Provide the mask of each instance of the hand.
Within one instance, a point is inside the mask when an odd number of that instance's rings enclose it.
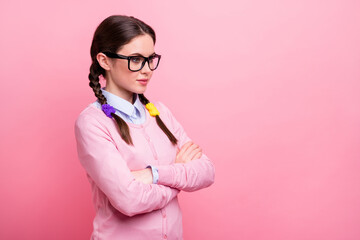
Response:
[[[153,177],[152,172],[150,168],[146,168],[142,170],[132,171],[131,172],[136,180],[146,184],[150,184],[153,183]]]
[[[176,156],[175,163],[187,163],[193,160],[200,158],[202,154],[202,149],[196,144],[192,142],[187,142],[187,143],[182,146],[182,147],[178,152]]]

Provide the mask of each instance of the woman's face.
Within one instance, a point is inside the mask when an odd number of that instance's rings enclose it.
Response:
[[[128,69],[128,59],[121,59],[109,58],[104,56],[108,66],[106,70],[106,85],[105,90],[114,94],[132,103],[133,99],[133,93],[139,94],[144,93],[153,73],[149,68],[147,61],[141,71],[133,72]],[[140,56],[149,57],[155,53],[154,48],[154,43],[150,35],[146,34],[145,35],[141,35],[133,39],[127,44],[123,46],[117,53],[118,54],[126,56]]]

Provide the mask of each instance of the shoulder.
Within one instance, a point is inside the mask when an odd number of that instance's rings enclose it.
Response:
[[[153,103],[158,110],[160,114],[161,119],[162,119],[166,121],[165,119],[167,119],[171,121],[174,117],[171,111],[163,102],[159,101],[154,101]]]
[[[175,117],[169,108],[162,102],[158,101],[154,101],[153,103],[160,113],[160,116],[163,121],[171,126],[174,126],[178,124],[178,123]]]
[[[100,126],[105,126],[110,119],[98,108],[93,104],[89,104],[79,115],[75,122],[75,129],[88,129],[95,126],[99,127]]]
[[[159,101],[154,101],[153,103],[160,113],[161,115],[164,114],[170,114],[168,113],[172,114],[171,113],[169,109],[163,102]]]

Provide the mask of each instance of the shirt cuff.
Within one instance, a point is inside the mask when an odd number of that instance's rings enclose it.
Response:
[[[157,167],[149,165],[150,166],[145,167],[147,168],[151,168],[152,173],[153,177],[153,184],[157,184],[159,179],[159,175]]]

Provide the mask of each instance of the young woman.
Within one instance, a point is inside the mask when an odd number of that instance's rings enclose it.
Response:
[[[202,152],[199,146],[193,143],[165,105],[159,102],[152,103],[143,95],[154,71],[158,66],[161,56],[155,53],[154,46],[156,39],[154,30],[142,21],[132,17],[115,15],[108,17],[96,29],[91,47],[92,63],[89,76],[90,86],[98,99],[81,112],[75,124],[75,131],[79,159],[86,172],[92,188],[93,201],[96,211],[91,239],[142,239],[182,239],[182,218],[177,196],[180,191],[193,191],[210,186],[214,180],[214,166]],[[99,83],[100,76],[106,79],[106,87],[102,89]]]

